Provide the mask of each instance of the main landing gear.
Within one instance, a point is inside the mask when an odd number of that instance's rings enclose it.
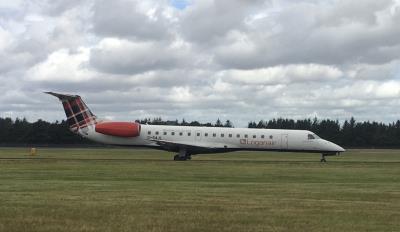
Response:
[[[174,161],[182,161],[191,160],[191,155],[185,150],[187,149],[181,149],[178,154],[177,153],[174,157]]]
[[[178,154],[174,156],[174,161],[182,161],[191,160],[191,156],[189,155],[185,156],[181,156]]]

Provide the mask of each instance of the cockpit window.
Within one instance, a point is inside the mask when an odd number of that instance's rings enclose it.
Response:
[[[309,140],[314,139],[319,139],[320,137],[315,134],[308,134],[308,138]]]

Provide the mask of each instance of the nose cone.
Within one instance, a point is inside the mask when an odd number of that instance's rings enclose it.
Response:
[[[324,148],[325,147],[327,151],[334,152],[345,152],[345,149],[338,145],[329,141],[326,141],[325,139],[325,144]]]
[[[333,143],[333,145],[335,145],[338,152],[345,152],[346,150],[340,146]]]
[[[345,152],[345,149],[338,145],[334,143],[330,142],[329,141],[330,147],[330,148],[332,151],[339,152]]]

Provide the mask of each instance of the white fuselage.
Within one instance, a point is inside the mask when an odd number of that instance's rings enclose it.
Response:
[[[235,128],[211,127],[175,126],[155,125],[141,125],[140,135],[136,137],[128,137],[128,138],[106,135],[96,132],[93,126],[89,126],[85,132],[79,132],[82,136],[95,141],[107,144],[131,146],[145,146],[163,149],[157,141],[168,141],[178,145],[181,144],[187,146],[189,150],[193,148],[190,152],[194,154],[216,152],[225,152],[239,150],[265,150],[288,151],[296,151],[313,152],[331,154],[339,153],[345,151],[343,148],[331,142],[320,138],[310,131],[304,130],[263,129]],[[195,149],[198,147],[206,148],[208,149]]]

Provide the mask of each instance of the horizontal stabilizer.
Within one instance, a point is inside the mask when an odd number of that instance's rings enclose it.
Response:
[[[70,100],[75,99],[81,97],[78,95],[63,94],[51,92],[44,92],[44,93],[52,95],[60,99],[61,100]]]

